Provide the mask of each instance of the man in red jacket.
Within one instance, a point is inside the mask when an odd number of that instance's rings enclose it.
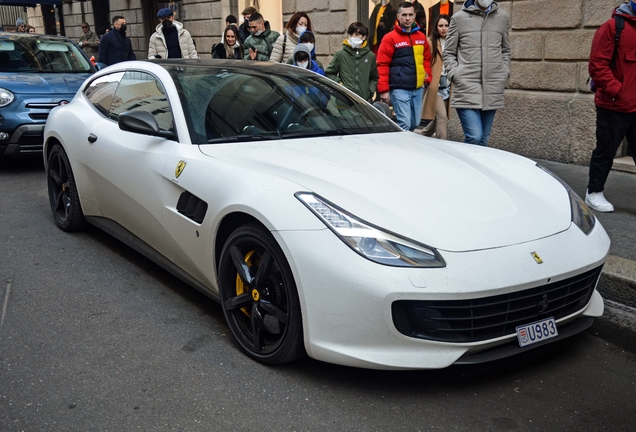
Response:
[[[426,38],[415,21],[415,9],[412,3],[405,2],[400,4],[397,11],[397,20],[392,31],[382,39],[377,55],[377,65],[379,76],[377,91],[381,100],[386,103],[391,102],[396,116],[398,125],[405,130],[412,131],[419,125],[424,89],[431,81],[430,49]]]
[[[589,73],[596,87],[595,100],[597,117],[596,126],[596,147],[592,154],[589,173],[589,181],[585,201],[588,206],[600,212],[612,212],[614,207],[603,195],[604,186],[612,166],[614,155],[625,136],[631,153],[636,163],[636,2],[633,0],[616,8],[611,19],[607,21],[597,30],[592,43],[589,65]],[[618,43],[615,42],[617,20],[623,20],[624,26]]]

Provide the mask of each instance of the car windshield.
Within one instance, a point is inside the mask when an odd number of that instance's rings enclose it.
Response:
[[[79,48],[70,41],[32,38],[22,38],[0,39],[0,72],[79,73],[86,73],[91,71],[91,65]]]
[[[402,131],[399,127],[362,99],[346,91],[339,85],[326,78],[293,66],[277,65],[272,67],[248,68],[238,66],[227,66],[228,62],[218,66],[165,65],[178,88],[193,144],[236,142],[269,139],[284,139],[336,135],[363,134]]]

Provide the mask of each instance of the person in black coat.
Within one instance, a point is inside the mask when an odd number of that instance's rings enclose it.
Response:
[[[252,14],[258,13],[257,9],[251,6],[249,6],[242,11],[242,15],[244,19],[243,23],[238,28],[239,32],[238,34],[241,44],[243,44],[247,38],[251,35],[249,28],[249,19]]]
[[[234,59],[243,60],[243,48],[239,38],[238,37],[238,31],[235,25],[228,25],[224,31],[223,36],[223,42],[214,45],[212,52],[212,58],[225,59]]]
[[[126,35],[126,19],[122,16],[115,16],[112,21],[113,25],[113,30],[107,33],[101,38],[99,46],[99,61],[108,65],[112,65],[124,61],[137,59],[133,51],[131,41]]]
[[[380,45],[382,38],[388,33],[393,30],[395,22],[397,18],[397,13],[395,9],[388,0],[383,0],[376,5],[369,19],[368,29],[369,29],[368,42],[374,54],[377,54],[377,50]],[[381,14],[379,20],[378,19],[378,14]]]

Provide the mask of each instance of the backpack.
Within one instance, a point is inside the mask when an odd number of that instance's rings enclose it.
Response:
[[[625,24],[625,20],[623,16],[616,14],[614,18],[616,26],[616,31],[614,39],[615,47],[614,45],[614,50],[610,64],[610,68],[614,69],[616,66],[616,58],[618,49],[618,45],[620,38],[622,32]],[[589,84],[592,92],[596,92],[597,89],[593,80],[589,76],[587,81]]]

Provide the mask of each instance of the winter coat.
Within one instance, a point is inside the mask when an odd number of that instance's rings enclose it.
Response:
[[[162,59],[168,58],[168,54],[166,40],[163,31],[162,23],[156,26],[156,31],[150,36],[148,56],[149,59],[154,59],[156,55],[160,55]],[[183,24],[177,21],[173,21],[173,26],[177,28],[179,42],[182,58],[189,58],[194,59],[199,58],[192,38],[189,32],[183,28]]]
[[[227,53],[226,48],[224,43],[218,43],[214,45],[211,53],[213,58],[218,59],[227,59]],[[240,47],[235,47],[234,50],[234,59],[242,60],[243,56]]]
[[[397,18],[397,12],[390,3],[387,4],[379,21],[377,29],[375,27],[378,13],[382,6],[380,1],[375,7],[369,19],[369,34],[367,39],[371,45],[373,43],[374,37],[377,33],[376,39],[377,37],[376,46],[380,44],[383,37],[391,31]]]
[[[244,41],[244,60],[250,60],[249,53],[250,48],[257,50],[256,61],[268,61],[272,52],[274,44],[280,35],[279,33],[270,29],[269,22],[265,21],[265,30],[259,36],[252,34]]]
[[[244,20],[244,21],[238,28],[238,37],[243,45],[245,41],[251,34],[249,30],[249,22],[248,20]]]
[[[423,119],[430,120],[434,120],[436,116],[436,108],[438,93],[440,78],[443,70],[442,47],[442,40],[440,39],[437,43],[437,58],[433,61],[431,58],[432,80],[427,89],[424,101],[422,116]],[[432,39],[428,38],[429,45],[432,45]]]
[[[101,38],[99,46],[99,61],[107,65],[111,65],[128,60],[136,60],[130,39],[119,31],[115,29],[107,33]]]
[[[615,9],[612,15],[621,15],[624,19],[624,27],[621,34],[615,59],[615,68],[610,67],[614,55],[615,45],[616,24],[614,17],[608,20],[597,30],[592,43],[589,64],[589,73],[597,89],[595,95],[595,102],[596,106],[610,110],[625,113],[636,113],[636,15],[632,10],[629,4],[623,4]]]
[[[366,100],[370,100],[373,96],[376,90],[378,81],[378,74],[375,56],[365,41],[361,47],[357,49],[352,48],[347,39],[343,43],[343,49],[337,52],[331,61],[325,72],[327,77],[336,82],[341,83],[348,89],[357,94]]]
[[[88,57],[95,56],[97,57],[98,53],[99,44],[99,40],[96,34],[89,30],[87,33],[83,33],[80,37],[78,42],[81,43],[81,47]]]
[[[298,43],[298,35],[286,29],[286,33],[278,37],[273,47],[271,56],[270,57],[270,61],[281,63],[287,62],[291,57],[294,50]]]
[[[492,110],[504,108],[504,89],[510,70],[511,51],[509,40],[509,29],[510,17],[504,10],[499,8],[497,3],[493,1],[490,12],[483,12],[474,4],[475,0],[467,0],[461,11],[454,14],[451,20],[443,54],[444,63],[449,81],[453,84],[453,99],[450,106],[457,108]]]
[[[430,51],[427,39],[415,23],[412,28],[410,33],[406,33],[396,20],[393,31],[387,34],[383,39],[377,54],[377,65],[379,76],[377,91],[383,93],[395,89],[415,90],[429,84],[431,80]]]

